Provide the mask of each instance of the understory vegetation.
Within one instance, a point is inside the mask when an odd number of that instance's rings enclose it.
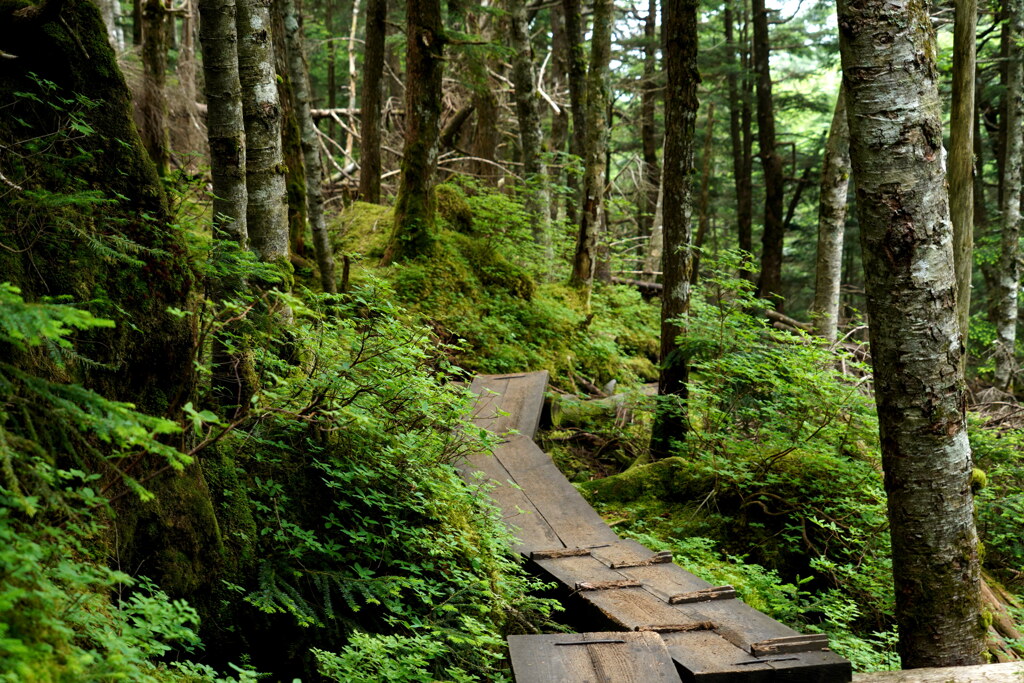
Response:
[[[464,423],[473,399],[464,383],[474,372],[549,370],[556,418],[540,441],[619,533],[658,550],[671,549],[677,562],[712,582],[733,584],[748,603],[797,628],[828,634],[833,647],[863,671],[895,666],[891,569],[876,420],[862,344],[834,344],[769,326],[733,252],[705,255],[682,350],[691,361],[690,430],[668,458],[652,462],[647,452],[653,403],[643,386],[656,376],[659,308],[628,286],[598,285],[589,306],[564,284],[565,274],[532,243],[523,203],[513,194],[455,179],[440,188],[443,224],[433,257],[377,268],[388,232],[389,210],[356,202],[333,219],[334,248],[353,263],[345,293],[319,294],[312,271],[285,275],[214,235],[189,177],[171,179],[172,208],[154,194],[148,213],[125,191],[106,189],[89,172],[113,140],[90,121],[91,103],[40,80],[42,92],[23,93],[19,117],[45,116],[53,137],[29,136],[12,123],[1,132],[19,162],[3,171],[26,190],[0,208],[0,238],[68,268],[41,277],[13,246],[0,259],[0,315],[0,679],[11,683],[77,680],[246,681],[303,674],[303,680],[456,681],[508,679],[504,635],[557,629],[558,609],[509,549],[510,534],[480,483],[465,483],[456,469],[461,454],[490,449],[493,437]],[[1007,590],[988,610],[994,626],[1023,587],[1024,437],[1018,410],[989,407],[973,416],[978,518],[990,584]],[[182,372],[128,401],[127,371],[171,361],[145,342],[157,330],[173,330]],[[210,360],[227,355],[238,400],[226,401]],[[174,273],[167,291],[153,292],[148,285],[154,272]],[[1006,638],[992,652],[1022,651],[1023,643]],[[563,226],[555,253],[569,249],[569,227]],[[245,295],[222,283],[258,283]]]

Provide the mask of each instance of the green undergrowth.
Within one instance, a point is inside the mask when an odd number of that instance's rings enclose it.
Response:
[[[377,269],[391,229],[391,209],[355,202],[334,220],[332,230],[336,247],[355,261],[352,282],[380,276],[390,282],[400,303],[431,328],[439,340],[453,346],[452,360],[468,371],[492,373],[547,369],[557,385],[574,390],[577,377],[601,385],[613,379],[623,382],[656,378],[658,310],[631,288],[597,284],[589,311],[577,291],[563,284],[568,274],[559,272],[532,239],[524,209],[516,198],[466,182],[439,186],[440,237],[434,255]]]

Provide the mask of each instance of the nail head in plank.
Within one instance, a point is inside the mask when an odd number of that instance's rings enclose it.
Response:
[[[655,633],[586,633],[578,634],[530,635],[508,637],[513,670],[517,683],[550,683],[554,681],[570,683],[601,681],[605,683],[679,683],[679,676],[662,639]]]

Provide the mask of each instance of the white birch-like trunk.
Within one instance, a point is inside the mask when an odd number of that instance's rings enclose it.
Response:
[[[840,88],[823,160],[819,199],[818,234],[815,295],[811,310],[815,317],[814,323],[816,332],[831,342],[836,341],[840,298],[843,246],[850,170],[849,135],[844,89]]]
[[[1008,0],[1005,6],[1010,37],[1008,49],[1005,117],[1006,143],[1002,187],[1000,256],[995,291],[996,302],[995,383],[1000,389],[1011,390],[1016,368],[1015,351],[1020,271],[1019,258],[1019,241],[1021,216],[1022,158],[1022,134],[1021,127],[1024,122],[1024,51],[1019,44],[1024,37],[1024,0]]]
[[[238,55],[246,140],[246,180],[248,192],[247,224],[251,247],[262,261],[278,263],[282,268],[288,267],[289,239],[285,177],[281,137],[281,109],[277,88],[270,16],[269,0],[237,0]]]
[[[911,0],[840,0],[838,14],[843,72],[847,98],[851,156],[861,234],[875,386],[891,535],[900,654],[904,668],[981,664],[985,630],[981,615],[979,562],[970,481],[972,462],[965,421],[965,389],[961,360],[963,352],[956,312],[956,289],[944,159],[935,39],[926,4]]]
[[[325,223],[323,209],[322,170],[317,133],[310,111],[310,89],[308,68],[305,61],[302,32],[294,0],[283,0],[284,23],[289,72],[295,98],[296,116],[299,125],[305,170],[307,215],[310,227],[323,290],[331,294],[337,291],[334,268],[334,261]]]

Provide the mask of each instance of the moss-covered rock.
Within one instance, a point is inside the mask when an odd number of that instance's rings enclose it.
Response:
[[[449,229],[466,234],[473,232],[474,219],[472,210],[467,202],[464,192],[459,186],[448,183],[438,185],[435,189],[438,213]]]

